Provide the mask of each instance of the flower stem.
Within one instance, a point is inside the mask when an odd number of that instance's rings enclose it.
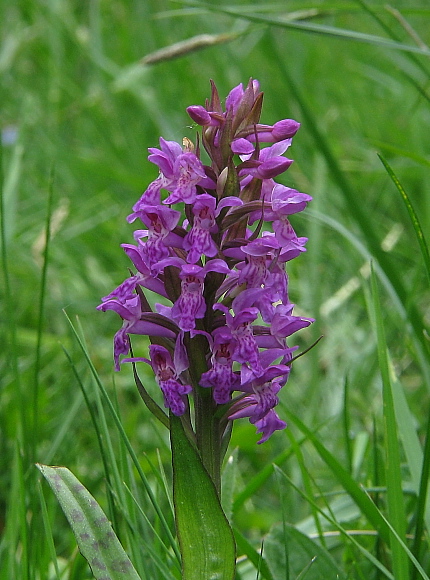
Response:
[[[197,444],[203,463],[212,479],[219,495],[221,490],[221,470],[220,425],[219,421],[214,415],[217,406],[212,397],[211,392],[198,386],[195,391],[195,422],[196,438]]]
[[[206,357],[207,343],[205,338],[199,334],[188,340],[186,343],[190,363],[189,370],[194,392],[195,414],[195,422],[196,442],[204,465],[213,481],[219,495],[220,494],[221,484],[221,444],[220,423],[219,419],[215,416],[217,405],[213,399],[211,391],[207,389],[200,387],[199,382],[201,376],[207,369]]]

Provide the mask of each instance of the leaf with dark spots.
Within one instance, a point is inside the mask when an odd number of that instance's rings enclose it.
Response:
[[[141,580],[114,532],[108,519],[96,501],[86,489],[66,467],[53,467],[37,464],[38,468],[54,492],[74,532],[80,551],[88,562],[96,580]]]

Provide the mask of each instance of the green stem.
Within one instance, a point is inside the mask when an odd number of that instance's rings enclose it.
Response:
[[[221,490],[221,446],[220,427],[219,420],[214,416],[216,408],[216,404],[213,400],[211,391],[197,386],[195,389],[195,425],[197,446],[201,456],[204,465],[212,479],[219,495]]]
[[[199,381],[202,374],[207,370],[206,355],[207,345],[206,340],[202,335],[197,335],[187,341],[187,348],[190,365],[189,370],[194,392],[195,416],[195,427],[197,447],[204,465],[214,483],[219,495],[220,494],[221,484],[221,448],[220,421],[215,416],[217,406],[213,399],[211,391],[199,386]]]

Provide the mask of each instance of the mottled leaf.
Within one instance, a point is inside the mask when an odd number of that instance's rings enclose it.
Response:
[[[140,580],[140,578],[116,536],[109,521],[97,502],[73,474],[66,467],[53,467],[37,464],[38,468],[47,481],[54,492],[74,532],[80,551],[89,563],[94,576],[98,580]]]

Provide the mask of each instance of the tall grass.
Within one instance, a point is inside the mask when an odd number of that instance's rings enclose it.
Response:
[[[157,145],[159,135],[174,140],[195,136],[184,107],[203,103],[213,77],[222,95],[250,77],[258,78],[265,93],[265,123],[291,116],[303,123],[290,152],[295,160],[284,183],[315,196],[309,210],[292,222],[299,235],[309,236],[308,251],[289,270],[291,298],[316,324],[300,333],[301,350],[323,335],[323,340],[295,364],[290,380],[282,395],[282,414],[290,428],[257,448],[254,430],[246,421],[235,426],[224,482],[226,511],[233,520],[240,559],[238,579],[272,578],[321,577],[317,559],[345,578],[427,578],[430,574],[429,509],[426,503],[429,458],[428,423],[430,392],[428,252],[426,242],[430,228],[430,164],[428,142],[430,119],[429,7],[424,0],[396,2],[390,8],[379,2],[292,2],[258,6],[251,3],[147,2],[45,0],[9,3],[3,0],[0,54],[2,86],[1,322],[0,459],[0,579],[88,578],[92,577],[53,495],[41,481],[34,462],[68,466],[103,506],[141,578],[180,578],[170,498],[170,459],[167,432],[151,418],[135,389],[131,368],[112,373],[111,342],[119,321],[95,311],[99,298],[126,277],[128,264],[118,245],[132,238],[125,218],[138,195],[155,176],[155,168],[146,161],[147,147]],[[317,562],[294,558],[304,534],[316,542]],[[185,39],[189,45],[173,48],[153,64],[142,64],[141,59]],[[92,371],[67,319],[68,315],[94,365]],[[138,370],[148,390],[157,392],[149,371]],[[280,537],[286,546],[283,555],[277,551]]]

